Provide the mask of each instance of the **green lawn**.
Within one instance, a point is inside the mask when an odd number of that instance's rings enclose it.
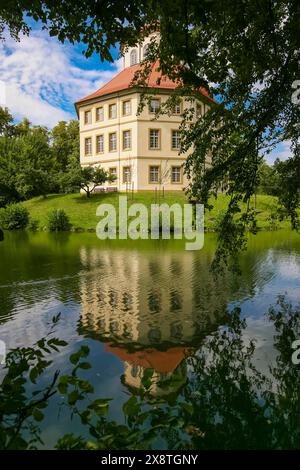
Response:
[[[40,228],[43,229],[47,224],[47,215],[50,210],[55,209],[64,209],[69,217],[74,229],[94,230],[99,219],[96,215],[96,209],[98,205],[102,203],[113,204],[118,212],[118,193],[105,193],[103,194],[93,194],[89,200],[85,195],[77,194],[71,194],[65,195],[57,194],[49,195],[46,197],[37,197],[23,203],[28,209],[32,218],[38,220]],[[277,199],[271,196],[259,195],[258,194],[256,204],[258,227],[262,229],[272,229],[272,214],[277,214]],[[143,203],[148,207],[153,203],[157,202],[170,204],[177,203],[183,204],[187,201],[184,192],[166,192],[164,198],[161,196],[159,200],[155,200],[155,194],[151,192],[144,192],[134,193],[133,198],[128,194],[128,206],[132,203]],[[227,196],[220,194],[217,199],[212,199],[211,202],[214,206],[213,210],[205,212],[205,226],[207,230],[214,230],[219,217],[220,212],[225,210],[228,200]],[[289,228],[289,221],[280,222],[276,221],[276,228]]]

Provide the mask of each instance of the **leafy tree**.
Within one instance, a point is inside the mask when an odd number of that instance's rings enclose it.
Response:
[[[67,123],[62,121],[49,132],[46,128],[39,126],[32,126],[29,120],[25,118],[18,124],[13,124],[13,119],[7,110],[0,108],[0,207],[10,203],[53,192],[60,192],[59,179],[67,170],[68,165],[73,161],[79,163],[79,133],[78,122],[74,120]]]
[[[261,159],[278,143],[287,140],[291,141],[291,162],[289,167],[293,179],[283,181],[289,185],[285,188],[286,196],[282,200],[293,220],[297,217],[295,196],[298,192],[300,180],[296,177],[299,171],[299,80],[300,38],[298,32],[300,13],[297,0],[262,1],[248,0],[210,0],[204,1],[166,0],[162,2],[154,0],[144,0],[140,2],[117,0],[100,4],[91,0],[84,3],[72,0],[58,4],[45,0],[28,5],[27,1],[21,0],[17,6],[11,2],[1,7],[0,20],[3,33],[6,26],[14,38],[21,32],[29,33],[28,16],[43,23],[51,35],[57,36],[60,41],[82,42],[86,44],[86,56],[95,51],[100,53],[101,59],[112,60],[111,47],[121,42],[123,46],[135,44],[159,22],[161,40],[158,45],[151,44],[148,63],[159,59],[161,72],[178,82],[178,94],[196,96],[201,86],[212,95],[219,98],[220,106],[215,106],[193,125],[186,126],[182,141],[182,149],[190,153],[186,167],[187,174],[193,177],[190,188],[191,195],[209,207],[208,201],[211,194],[215,194],[226,178],[230,200],[223,228],[219,234],[220,239],[226,236],[226,230],[235,223],[240,224],[241,230],[234,230],[230,238],[230,243],[223,244],[223,255],[233,255],[241,244],[241,239],[248,224],[248,215],[240,212],[240,201],[249,202],[257,186],[257,176]],[[206,165],[208,155],[211,165]],[[249,203],[247,212],[252,210]]]
[[[13,118],[11,114],[9,112],[7,108],[4,108],[0,107],[0,136],[10,136],[13,130]]]
[[[31,131],[31,122],[25,116],[20,123],[14,125],[14,135],[20,137],[26,135],[28,135]]]
[[[20,200],[20,196],[15,184],[16,177],[17,171],[17,163],[15,157],[18,153],[18,149],[15,143],[15,141],[7,137],[0,137],[0,207],[4,206],[10,202],[15,202]]]
[[[21,123],[14,125],[12,130],[9,135],[0,136],[0,207],[8,203],[22,200],[39,195],[57,191],[59,190],[58,180],[58,171],[55,167],[55,159],[52,153],[50,145],[50,136],[47,129],[39,126],[32,127],[26,118]]]
[[[50,192],[54,192],[58,186],[55,181],[54,166],[54,160],[51,154],[49,143],[49,134],[47,129],[39,127],[28,128],[24,126],[19,137],[16,140],[19,150],[19,154],[15,157],[17,161],[17,173],[15,179],[15,186],[21,198],[27,199],[34,196],[41,195],[45,195]]]
[[[279,176],[279,183],[280,187],[279,196],[279,200],[287,211],[291,218],[293,228],[299,230],[299,217],[300,195],[300,188],[299,184],[300,174],[299,155],[298,158],[289,158],[288,160],[281,162],[277,161],[275,165],[276,170]]]
[[[141,31],[144,25],[148,21],[146,9],[150,6],[148,1],[123,0],[105,1],[99,4],[93,0],[88,0],[83,3],[77,0],[66,0],[62,3],[58,3],[51,0],[37,0],[33,2],[22,0],[16,5],[8,1],[0,7],[0,39],[5,39],[5,29],[7,28],[13,38],[17,39],[20,33],[29,34],[31,27],[29,23],[32,18],[43,23],[49,32],[50,36],[57,36],[60,41],[64,42],[68,40],[72,43],[81,41],[87,45],[86,56],[90,55],[95,51],[99,52],[102,60],[112,60],[111,47],[118,42],[135,44],[137,37],[137,32]]]
[[[262,194],[266,194],[274,196],[278,196],[281,190],[280,183],[280,176],[277,170],[276,165],[270,167],[266,162],[262,162],[258,170],[258,185],[257,192]]]
[[[76,159],[79,163],[79,124],[77,120],[72,120],[68,122],[61,121],[55,126],[53,128],[51,132],[51,149],[55,162],[57,169],[61,171],[66,171],[68,165],[72,159]]]
[[[89,198],[97,186],[101,186],[106,182],[112,182],[116,179],[114,175],[109,175],[102,167],[98,166],[97,167],[91,166],[81,167],[80,163],[76,159],[72,159],[74,160],[69,164],[67,173],[61,175],[61,183],[62,187],[68,188],[72,190],[77,189],[81,189],[86,192],[88,198]]]

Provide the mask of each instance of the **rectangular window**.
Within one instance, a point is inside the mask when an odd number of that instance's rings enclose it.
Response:
[[[116,104],[112,104],[110,105],[109,106],[109,118],[112,119],[117,117],[117,106]]]
[[[130,130],[126,130],[124,131],[123,132],[123,150],[127,150],[131,148],[131,132]]]
[[[104,119],[104,111],[103,107],[99,107],[97,108],[96,109],[96,121],[103,121]]]
[[[182,170],[180,166],[174,166],[172,167],[171,178],[171,182],[174,183],[181,183],[181,172]]]
[[[109,169],[109,175],[112,176],[117,177],[117,169],[116,167],[112,167],[110,168]]]
[[[172,133],[172,150],[179,150],[180,148],[180,144],[181,138],[180,131],[178,130],[173,130]]]
[[[85,139],[85,155],[88,156],[92,154],[92,137],[91,139],[90,137]]]
[[[149,148],[152,149],[159,149],[160,147],[160,130],[156,129],[150,129],[149,134]]]
[[[89,110],[87,111],[85,111],[84,114],[84,122],[87,126],[87,124],[91,124],[91,111]]]
[[[173,109],[173,114],[178,115],[182,114],[181,113],[181,103],[179,102],[180,103],[176,103]]]
[[[123,101],[122,106],[122,112],[123,116],[126,116],[131,114],[131,101],[129,100],[125,100],[127,101]]]
[[[123,168],[123,183],[130,183],[131,181],[131,170],[130,166],[126,166],[124,167]]]
[[[102,135],[98,135],[96,138],[96,152],[99,153],[103,153],[104,151],[104,136]]]
[[[202,116],[203,114],[203,108],[202,104],[197,103],[196,108],[196,117],[198,118]]]
[[[159,166],[150,166],[149,169],[149,183],[158,183],[159,181]]]
[[[117,149],[117,137],[116,133],[110,133],[109,136],[109,151],[116,151]]]
[[[160,99],[151,99],[149,105],[149,112],[151,113],[155,113],[159,110],[160,106]]]
[[[115,167],[109,168],[108,172],[110,177],[111,176],[114,176],[114,181],[111,181],[110,184],[116,184],[117,178],[117,167],[113,166]]]

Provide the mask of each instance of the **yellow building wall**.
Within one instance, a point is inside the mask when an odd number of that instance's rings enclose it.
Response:
[[[117,94],[100,98],[89,104],[80,105],[79,110],[80,132],[80,161],[82,165],[100,165],[107,171],[111,168],[117,168],[117,181],[112,184],[108,184],[104,186],[116,186],[121,192],[127,189],[140,190],[153,190],[159,186],[167,190],[181,190],[189,184],[182,168],[181,183],[171,183],[171,166],[182,166],[187,156],[183,154],[179,155],[178,150],[172,150],[172,130],[178,130],[181,122],[181,115],[162,115],[156,119],[155,115],[150,112],[147,103],[139,115],[137,115],[140,98],[139,93],[126,91]],[[150,129],[158,129],[160,133],[160,149],[149,149],[149,135]],[[149,183],[149,166],[160,166],[160,180],[156,183]],[[131,149],[123,150],[123,133],[126,129],[131,131]],[[132,184],[129,185],[123,182],[123,166],[131,166],[131,172]],[[101,134],[104,136],[104,153],[96,153],[96,137]],[[117,149],[109,152],[109,134],[114,132],[117,136]],[[131,113],[127,116],[122,115],[122,102],[130,99],[131,105]],[[92,138],[92,155],[85,155],[85,138]],[[153,98],[159,98],[162,104],[167,100],[169,95],[162,91],[152,94]],[[112,103],[117,105],[117,117],[112,119],[109,118],[109,107]],[[104,120],[96,122],[96,108],[102,106],[104,111]],[[91,111],[91,123],[86,125],[84,121],[86,111]],[[182,110],[191,106],[190,102],[182,102]],[[203,113],[207,105],[202,102]]]

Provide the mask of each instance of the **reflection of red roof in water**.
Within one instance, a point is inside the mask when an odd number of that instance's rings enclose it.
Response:
[[[191,353],[190,349],[183,347],[173,347],[165,351],[161,351],[151,348],[145,350],[129,353],[125,348],[115,347],[108,343],[105,346],[106,351],[110,352],[118,356],[122,360],[130,363],[134,365],[138,365],[144,368],[151,368],[160,373],[164,373],[171,372]]]
[[[108,82],[95,92],[77,101],[77,103],[83,102],[91,99],[107,95],[108,94],[124,90],[130,88],[132,85],[132,81],[134,78],[135,73],[139,70],[141,64],[138,64],[125,68]],[[167,77],[162,77],[161,73],[158,69],[159,64],[158,62],[153,65],[150,75],[147,80],[147,85],[149,88],[166,89],[174,90],[177,86],[175,82],[171,80]],[[208,93],[204,87],[200,87],[200,93],[207,98],[213,102],[217,103]]]

